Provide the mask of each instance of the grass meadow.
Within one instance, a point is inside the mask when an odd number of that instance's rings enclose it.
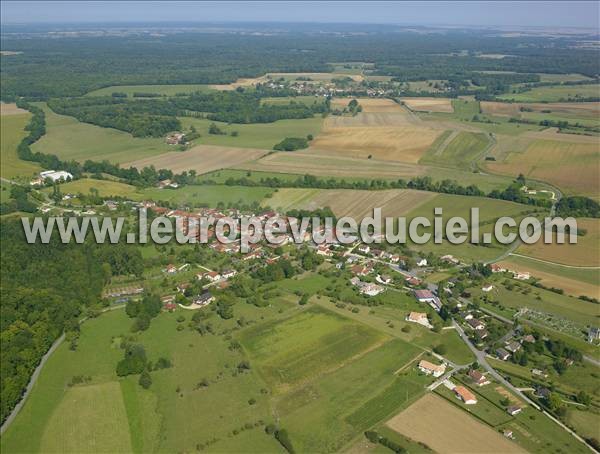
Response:
[[[273,189],[262,187],[255,187],[208,185],[195,185],[193,186],[186,186],[176,189],[168,189],[150,188],[144,189],[134,194],[135,200],[144,200],[167,201],[176,203],[180,205],[184,205],[196,207],[215,207],[220,203],[227,205],[240,203],[248,205],[254,202],[260,202],[266,197],[273,192]]]
[[[215,145],[227,147],[255,148],[269,150],[275,145],[287,137],[299,137],[303,138],[309,135],[317,136],[320,132],[323,120],[319,115],[312,118],[302,119],[280,120],[270,123],[248,124],[230,124],[203,119],[184,117],[180,118],[184,129],[188,129],[193,125],[202,136],[194,141],[194,145],[200,144]],[[209,134],[208,129],[213,122],[226,134],[220,135]],[[238,135],[231,135],[234,131]]]
[[[55,114],[44,104],[39,104],[46,114],[46,134],[32,146],[33,151],[54,154],[60,158],[66,160],[84,161],[88,159],[96,161],[108,160],[113,163],[121,163],[156,155],[171,150],[162,138],[134,138],[131,134],[114,129],[101,127],[81,122],[71,117]]]
[[[28,112],[24,114],[10,115],[2,115],[0,123],[0,174],[3,178],[12,179],[23,177],[30,177],[42,170],[37,163],[24,161],[18,158],[16,150],[20,142],[26,134],[25,127],[28,123],[31,116]]]
[[[127,94],[128,97],[133,97],[133,93],[146,93],[157,94],[165,96],[175,96],[179,94],[190,94],[196,92],[201,92],[210,91],[211,89],[209,85],[197,84],[182,84],[180,85],[134,85],[112,86],[106,87],[92,91],[86,94],[86,96],[110,96],[115,92]]]
[[[598,97],[600,90],[600,85],[596,84],[584,85],[561,85],[542,87],[536,87],[521,93],[512,93],[500,95],[499,98],[505,100],[510,100],[520,102],[539,102],[543,101],[552,102],[565,101],[571,99],[591,97]]]

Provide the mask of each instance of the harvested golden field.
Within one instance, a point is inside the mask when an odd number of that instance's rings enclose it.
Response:
[[[509,103],[486,101],[481,101],[480,105],[482,113],[492,115],[502,116],[519,117],[520,113],[520,104],[516,103]]]
[[[453,108],[451,103],[451,99],[447,98],[437,98],[417,97],[412,98],[400,98],[411,110],[418,111],[436,112],[449,113],[453,113]]]
[[[525,244],[518,249],[518,253],[546,261],[563,264],[577,266],[593,266],[600,267],[600,219],[577,218],[578,229],[587,231],[585,235],[577,237],[577,244],[558,244],[554,242],[551,244],[544,244],[542,239],[538,243],[530,245]]]
[[[422,175],[427,171],[426,167],[403,163],[372,160],[349,157],[320,155],[310,152],[295,152],[293,153],[273,153],[257,161],[247,162],[237,166],[238,169],[284,173],[307,174],[318,176],[368,178],[410,178]]]
[[[324,128],[363,127],[381,127],[386,126],[390,127],[412,125],[419,123],[414,117],[414,115],[405,110],[400,111],[388,112],[361,112],[354,116],[338,116],[330,115],[325,119]]]
[[[25,114],[29,113],[28,112],[28,111],[17,107],[15,103],[0,103],[0,115],[3,116]]]
[[[401,105],[390,99],[384,98],[354,98],[350,97],[346,98],[335,98],[331,100],[331,107],[334,108],[344,109],[352,99],[356,99],[362,108],[362,112],[368,113],[371,112],[402,112],[404,111]]]
[[[296,209],[312,210],[329,206],[337,217],[350,216],[358,220],[372,214],[373,208],[382,208],[382,216],[396,217],[405,215],[409,212],[435,197],[438,194],[422,191],[397,189],[380,191],[356,190],[330,190],[285,188],[276,192],[272,198],[267,199],[266,203],[271,207],[283,210]]]
[[[198,174],[202,174],[215,170],[237,166],[248,161],[256,160],[269,152],[265,150],[246,148],[226,147],[206,145],[199,145],[187,151],[179,152],[169,152],[156,156],[142,159],[127,163],[122,166],[127,167],[132,166],[140,169],[147,166],[153,165],[158,169],[162,168],[169,169],[176,173],[179,173],[185,170],[195,170]]]
[[[534,259],[527,258],[523,256],[511,255],[508,259],[498,262],[502,267],[513,271],[524,272],[528,272],[545,286],[563,289],[566,294],[577,297],[583,295],[595,298],[600,298],[600,269],[569,267],[558,265],[554,265]]]
[[[546,140],[539,137],[553,137],[542,133],[527,133],[527,137],[538,137],[538,139],[533,141],[522,151],[517,149],[509,150],[505,158],[501,161],[496,158],[496,162],[486,161],[486,167],[493,172],[514,176],[521,173],[530,178],[546,181],[563,189],[569,194],[577,194],[589,196],[598,199],[600,192],[600,145],[597,138],[582,136],[569,142],[569,137],[558,140]]]
[[[546,103],[510,103],[482,101],[480,105],[483,113],[486,114],[502,116],[519,117],[521,113],[521,107],[537,112],[548,111],[555,115],[565,115],[574,117],[589,118],[598,118],[600,115],[600,102],[568,102]]]
[[[519,453],[526,452],[517,445],[442,398],[433,394],[428,393],[416,402],[386,423],[388,427],[413,440],[424,443],[436,452],[441,454],[448,453]]]
[[[338,155],[359,158],[373,158],[379,160],[417,163],[441,132],[439,130],[411,125],[402,127],[325,127],[319,135],[311,143],[311,152],[318,154]]]

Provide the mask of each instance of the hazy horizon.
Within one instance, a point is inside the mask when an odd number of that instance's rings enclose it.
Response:
[[[182,22],[193,23],[261,22],[282,23],[340,23],[437,26],[528,27],[599,28],[600,7],[598,2],[592,1],[561,2],[543,1],[501,2],[380,2],[212,2],[162,2],[108,1],[77,2],[67,1],[14,1],[4,0],[0,3],[2,24],[17,24],[172,23]]]

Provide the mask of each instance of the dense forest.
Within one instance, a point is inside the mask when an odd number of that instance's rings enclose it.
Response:
[[[547,37],[523,36],[503,37],[498,31],[448,30],[433,32],[424,28],[417,33],[397,27],[352,26],[352,30],[322,33],[313,27],[304,25],[274,26],[263,24],[259,30],[241,30],[231,26],[220,33],[210,30],[181,30],[158,37],[150,34],[126,36],[92,36],[74,33],[68,38],[48,39],[47,30],[25,30],[14,27],[2,37],[3,49],[23,53],[3,57],[1,97],[5,100],[20,96],[45,99],[49,97],[80,96],[92,90],[113,85],[140,84],[192,84],[230,83],[241,77],[255,77],[270,72],[325,72],[334,70],[330,62],[357,61],[373,63],[375,74],[389,75],[401,80],[452,79],[465,80],[480,75],[479,71],[501,71],[563,73],[579,73],[593,77],[600,73],[599,50],[577,47],[578,37],[557,37],[549,47]],[[480,54],[505,54],[504,58],[480,58]]]

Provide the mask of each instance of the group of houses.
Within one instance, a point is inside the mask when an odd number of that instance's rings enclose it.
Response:
[[[64,182],[72,180],[73,176],[70,172],[64,171],[47,170],[39,173],[39,176],[30,181],[30,186],[39,186],[44,185],[47,181],[51,181],[52,183],[59,182]]]
[[[522,272],[517,270],[513,270],[505,268],[498,264],[492,264],[490,266],[492,273],[503,273],[507,272],[512,274],[514,279],[519,280],[529,280],[531,276],[529,272]]]

